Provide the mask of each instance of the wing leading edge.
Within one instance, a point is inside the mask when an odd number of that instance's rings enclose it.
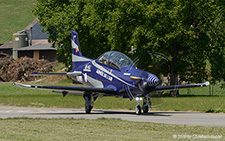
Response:
[[[109,94],[114,94],[116,91],[113,89],[102,88],[88,87],[84,87],[68,86],[56,86],[40,85],[29,85],[18,83],[14,83],[16,82],[12,83],[16,86],[24,88],[37,89],[48,90],[52,90],[54,92],[59,93],[63,93],[63,92],[71,94],[75,94],[80,91],[81,92],[87,92],[87,91],[100,93]],[[79,95],[81,94],[76,94]]]
[[[192,84],[182,85],[178,85],[164,86],[156,86],[154,90],[154,92],[170,91],[173,90],[182,89],[189,88],[200,87],[207,86],[211,83],[207,82],[202,82],[204,83],[196,84]]]

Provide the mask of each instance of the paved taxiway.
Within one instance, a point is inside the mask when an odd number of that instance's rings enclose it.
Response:
[[[21,117],[38,118],[72,118],[79,119],[77,118],[95,119],[104,117],[105,118],[119,118],[125,120],[131,121],[146,122],[160,123],[171,124],[181,125],[204,126],[210,126],[225,127],[225,114],[221,113],[207,113],[195,112],[191,112],[157,111],[151,111],[147,114],[139,115],[135,115],[134,111],[122,110],[98,110],[94,109],[91,114],[85,114],[84,109],[59,108],[42,108],[28,107],[6,106],[0,106],[0,118],[4,119],[7,118]]]

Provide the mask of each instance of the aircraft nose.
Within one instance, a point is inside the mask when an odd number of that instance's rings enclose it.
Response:
[[[159,83],[159,79],[154,75],[153,74],[149,74],[147,80],[147,84],[150,86],[155,86]]]

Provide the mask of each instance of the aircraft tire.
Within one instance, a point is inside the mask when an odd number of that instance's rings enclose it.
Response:
[[[90,114],[92,109],[92,106],[88,105],[90,106],[85,106],[85,110],[86,114]]]
[[[141,114],[141,106],[139,105],[137,105],[135,111],[136,114],[139,115]]]
[[[86,114],[90,114],[93,107],[91,104],[92,103],[91,99],[92,99],[90,94],[89,93],[85,93],[83,96],[85,100],[85,110]]]

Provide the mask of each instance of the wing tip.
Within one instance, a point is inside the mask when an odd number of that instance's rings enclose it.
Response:
[[[202,83],[204,87],[205,86],[209,86],[210,84],[210,82],[206,81]]]

